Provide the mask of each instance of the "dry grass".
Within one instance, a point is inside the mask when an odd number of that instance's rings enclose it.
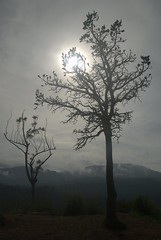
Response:
[[[0,228],[0,239],[5,240],[31,240],[35,239],[42,240],[97,240],[106,240],[104,239],[113,240],[119,239],[126,240],[161,240],[161,225],[157,222],[146,219],[135,217],[125,214],[119,215],[120,219],[128,226],[127,230],[122,232],[113,232],[105,229],[102,223],[103,223],[104,216],[91,216],[69,217],[57,217],[46,215],[17,215],[6,215],[7,222],[6,226]]]

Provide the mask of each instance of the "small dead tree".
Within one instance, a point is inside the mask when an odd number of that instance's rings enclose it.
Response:
[[[11,118],[7,121],[6,128],[4,135],[7,140],[24,154],[25,166],[27,177],[31,185],[32,189],[32,207],[34,206],[35,196],[35,186],[38,180],[38,175],[40,170],[46,161],[52,156],[53,150],[56,150],[53,140],[49,142],[47,138],[46,131],[47,123],[45,127],[38,127],[38,116],[33,116],[32,119],[31,127],[26,130],[27,117],[24,116],[23,112],[21,116],[16,121],[16,130],[12,130],[12,131],[9,135],[8,133],[8,129],[9,123]]]
[[[103,133],[105,138],[106,158],[106,174],[107,192],[106,223],[109,228],[121,228],[122,224],[118,221],[116,209],[116,205],[117,195],[114,182],[113,173],[112,139],[119,139],[123,124],[131,121],[133,111],[124,110],[124,108],[131,100],[140,99],[140,93],[145,90],[150,86],[151,78],[151,74],[147,72],[151,67],[150,56],[141,56],[140,61],[132,51],[128,51],[124,49],[124,43],[126,40],[122,37],[124,30],[122,27],[122,21],[116,20],[108,29],[105,25],[101,26],[97,26],[97,21],[100,19],[96,11],[92,13],[88,13],[86,19],[83,23],[83,29],[85,33],[81,36],[80,41],[85,43],[90,47],[92,62],[88,65],[84,56],[77,52],[75,48],[70,49],[67,54],[62,54],[63,66],[64,74],[70,77],[64,80],[59,78],[54,71],[52,76],[45,75],[39,77],[43,83],[51,89],[51,96],[46,96],[42,91],[36,90],[36,106],[47,104],[53,111],[62,110],[67,112],[66,118],[63,123],[74,123],[82,119],[86,125],[80,129],[75,129],[74,133],[79,134],[75,147],[76,150],[83,148],[88,143]],[[73,65],[73,72],[69,71],[68,64],[71,57],[76,57],[78,64]],[[81,66],[84,62],[84,67]]]

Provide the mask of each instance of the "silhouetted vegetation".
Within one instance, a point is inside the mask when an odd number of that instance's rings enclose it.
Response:
[[[149,217],[156,220],[161,221],[161,204],[160,206],[153,201],[149,199],[150,198],[146,195],[138,195],[138,196],[130,200],[119,200],[117,203],[117,211],[123,213],[130,213],[133,215]]]
[[[6,225],[6,219],[1,213],[0,215],[0,227],[2,227]]]
[[[63,215],[67,216],[90,215],[100,214],[105,213],[106,199],[105,191],[104,191],[105,185],[105,181],[103,184],[103,178],[99,185],[104,186],[98,195],[98,189],[93,186],[98,186],[96,178],[90,185],[88,179],[86,179],[88,186],[84,189],[85,182],[78,181],[79,183],[74,181],[66,184],[66,185],[60,183],[56,186],[37,186],[35,205],[34,206],[33,211],[38,213],[45,214],[44,213],[57,216],[61,216]],[[137,193],[137,182],[134,186],[135,180],[130,184],[129,184],[127,179],[121,183],[121,179],[117,181],[121,184],[119,185],[124,185],[124,188],[127,189],[133,186],[133,193],[129,194],[124,193],[124,195],[121,193],[121,189],[117,188],[118,194],[117,208],[117,212],[135,214],[135,213],[139,216],[148,216],[155,219],[160,219],[161,197],[158,192],[158,196],[157,200],[153,194],[153,186],[149,186],[148,198],[146,195],[139,195],[139,190]],[[30,197],[29,198],[30,188],[26,186],[12,186],[0,185],[0,211],[2,214],[9,213],[27,213],[30,211],[31,207],[29,203]],[[143,191],[144,185],[139,184],[143,186],[139,189]],[[143,183],[146,185],[147,181]]]
[[[39,76],[45,86],[49,86],[53,95],[46,96],[38,90],[36,92],[36,107],[40,105],[47,104],[50,108],[54,112],[60,109],[67,112],[66,118],[63,123],[76,123],[79,119],[83,119],[85,124],[82,129],[75,129],[74,133],[78,134],[79,136],[75,145],[76,150],[83,148],[86,144],[94,139],[103,133],[105,137],[106,155],[106,179],[107,187],[106,222],[108,227],[115,228],[121,226],[117,218],[116,209],[117,194],[116,193],[113,175],[112,139],[119,139],[123,124],[131,121],[132,115],[132,111],[123,111],[122,108],[132,100],[139,99],[140,92],[145,91],[150,86],[151,74],[146,74],[150,67],[150,56],[142,56],[138,64],[136,55],[124,49],[124,42],[126,41],[122,36],[124,32],[122,28],[122,21],[117,20],[108,28],[104,25],[100,27],[96,25],[99,19],[98,13],[94,11],[93,13],[88,13],[86,19],[83,23],[83,30],[86,32],[80,37],[80,42],[84,42],[90,46],[92,62],[88,64],[85,57],[74,48],[70,49],[68,53],[63,53],[62,58],[64,75],[68,75],[68,79],[64,81],[58,77],[54,70],[52,76],[47,75]],[[80,64],[74,65],[72,70],[68,68],[68,63],[72,57],[76,57]]]
[[[66,205],[64,214],[68,216],[76,216],[83,215],[85,212],[85,208],[82,197],[81,196],[81,195],[76,194],[74,195],[69,197],[67,201],[67,204]]]
[[[144,216],[144,215],[157,219],[161,221],[161,210],[154,202],[150,201],[148,196],[146,195],[141,196],[141,195],[137,197],[136,198],[134,201],[133,210],[139,214]]]
[[[31,127],[26,130],[26,127],[27,117],[24,116],[24,112],[16,121],[16,130],[12,129],[9,135],[8,131],[8,127],[10,119],[7,121],[6,130],[4,134],[5,138],[21,152],[24,156],[24,161],[26,173],[28,180],[31,185],[32,189],[32,207],[33,207],[35,199],[35,186],[38,180],[38,175],[42,167],[47,160],[51,157],[52,153],[52,151],[56,149],[54,145],[54,142],[49,142],[46,135],[46,127],[39,127],[37,126],[38,122],[38,116],[33,116],[32,119]]]
[[[70,194],[66,200],[65,208],[64,213],[65,216],[71,216],[88,215],[94,215],[103,213],[105,211],[105,207],[97,198],[93,199],[78,193],[76,194]]]

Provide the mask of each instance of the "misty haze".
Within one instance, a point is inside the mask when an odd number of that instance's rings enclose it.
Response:
[[[160,44],[161,36],[159,30],[161,4],[159,0],[154,3],[150,1],[109,0],[91,1],[86,2],[68,0],[52,1],[35,0],[31,1],[8,0],[0,2],[0,50],[1,54],[0,63],[1,74],[0,87],[0,107],[1,111],[0,132],[0,238],[5,239],[105,239],[132,239],[161,239],[161,195],[160,191],[161,179],[160,122],[161,116],[160,107],[161,103],[160,90]]]

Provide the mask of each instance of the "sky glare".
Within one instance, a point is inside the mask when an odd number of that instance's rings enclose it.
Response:
[[[13,123],[17,117],[19,117],[24,109],[27,117],[31,119],[33,115],[39,115],[41,125],[45,124],[45,119],[48,118],[48,126],[49,138],[53,136],[57,149],[45,167],[60,170],[70,170],[75,171],[84,169],[88,165],[98,164],[105,165],[105,144],[103,135],[78,152],[74,151],[73,146],[77,137],[72,132],[76,126],[70,125],[63,125],[64,113],[53,113],[46,107],[34,110],[35,94],[36,89],[40,89],[42,83],[37,76],[44,74],[51,74],[54,69],[59,76],[63,76],[60,64],[61,53],[73,47],[77,47],[81,51],[88,56],[89,52],[87,46],[79,43],[79,39],[83,32],[82,28],[88,12],[97,11],[100,17],[99,24],[104,24],[108,27],[117,19],[122,19],[123,25],[125,32],[124,36],[127,40],[125,46],[127,50],[130,49],[139,56],[142,55],[150,55],[152,66],[151,72],[152,76],[152,80],[151,85],[147,92],[141,94],[141,98],[142,102],[137,101],[129,104],[128,109],[134,110],[133,118],[131,124],[125,125],[118,145],[114,140],[113,147],[113,152],[114,162],[119,163],[124,163],[139,164],[156,170],[161,171],[161,113],[160,109],[161,103],[161,62],[160,58],[161,54],[161,33],[160,29],[161,15],[161,0],[156,0],[78,0],[0,0],[0,106],[0,167],[5,166],[14,166],[23,164],[23,155],[16,149],[7,142],[3,135],[5,130],[6,122],[12,112],[13,117],[11,125],[11,129],[13,129]],[[79,121],[78,126],[83,124]]]

